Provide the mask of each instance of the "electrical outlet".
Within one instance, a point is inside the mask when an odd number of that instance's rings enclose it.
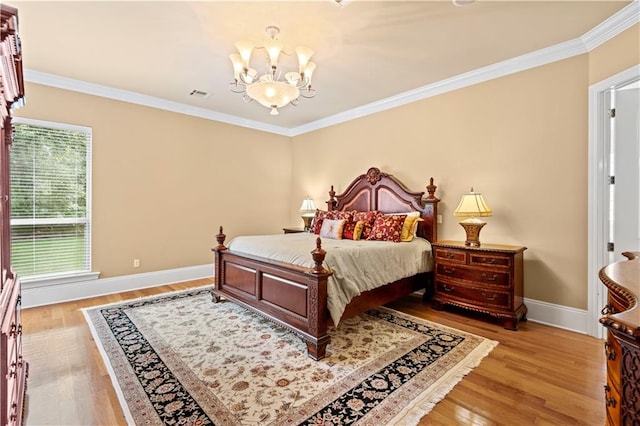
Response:
[[[135,268],[139,268],[140,266],[140,259],[134,259],[133,262],[133,267]]]
[[[438,224],[442,224],[443,222],[443,220],[442,215],[437,215],[436,219]]]

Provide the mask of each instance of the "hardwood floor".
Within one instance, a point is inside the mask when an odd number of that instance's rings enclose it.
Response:
[[[419,424],[426,425],[603,425],[605,418],[604,404],[605,364],[602,340],[532,322],[522,322],[518,332],[503,329],[500,325],[451,311],[436,311],[422,303],[421,297],[412,295],[390,305],[395,309],[498,341],[499,345],[439,403]],[[24,355],[29,364],[27,425],[120,425],[125,421],[107,371],[84,319],[81,308],[210,284],[211,280],[194,281],[55,305],[22,310]]]

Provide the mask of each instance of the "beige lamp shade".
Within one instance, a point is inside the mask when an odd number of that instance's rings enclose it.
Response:
[[[488,217],[492,215],[492,211],[488,206],[480,193],[475,193],[472,187],[470,193],[463,196],[458,206],[454,212],[455,216],[463,218],[482,217]]]
[[[487,217],[492,215],[492,211],[487,205],[480,193],[475,193],[472,187],[470,193],[463,196],[458,206],[454,212],[454,215],[462,219],[459,223],[465,229],[466,235],[465,245],[480,247],[479,232],[486,223],[478,217]]]
[[[317,209],[316,206],[314,202],[311,198],[308,197],[304,199],[300,208],[300,212],[303,213],[315,213],[316,209]]]

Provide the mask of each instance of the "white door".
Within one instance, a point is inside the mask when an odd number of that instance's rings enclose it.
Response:
[[[640,251],[640,85],[638,81],[616,89],[614,96],[615,115],[613,119],[612,150],[612,173],[615,177],[615,182],[612,186],[613,205],[612,226],[614,248],[613,261],[623,260],[621,253],[627,251]]]

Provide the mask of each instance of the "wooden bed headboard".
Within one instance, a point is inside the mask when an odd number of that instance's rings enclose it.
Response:
[[[327,202],[328,210],[347,211],[351,210],[364,211],[376,210],[385,213],[395,213],[419,211],[424,221],[419,223],[417,235],[431,242],[437,241],[437,205],[440,200],[434,196],[437,186],[433,184],[433,177],[427,186],[428,196],[424,197],[425,192],[414,192],[410,191],[392,175],[382,172],[377,167],[370,167],[366,174],[362,174],[353,181],[342,194],[336,195],[332,186],[329,194],[330,198]]]

